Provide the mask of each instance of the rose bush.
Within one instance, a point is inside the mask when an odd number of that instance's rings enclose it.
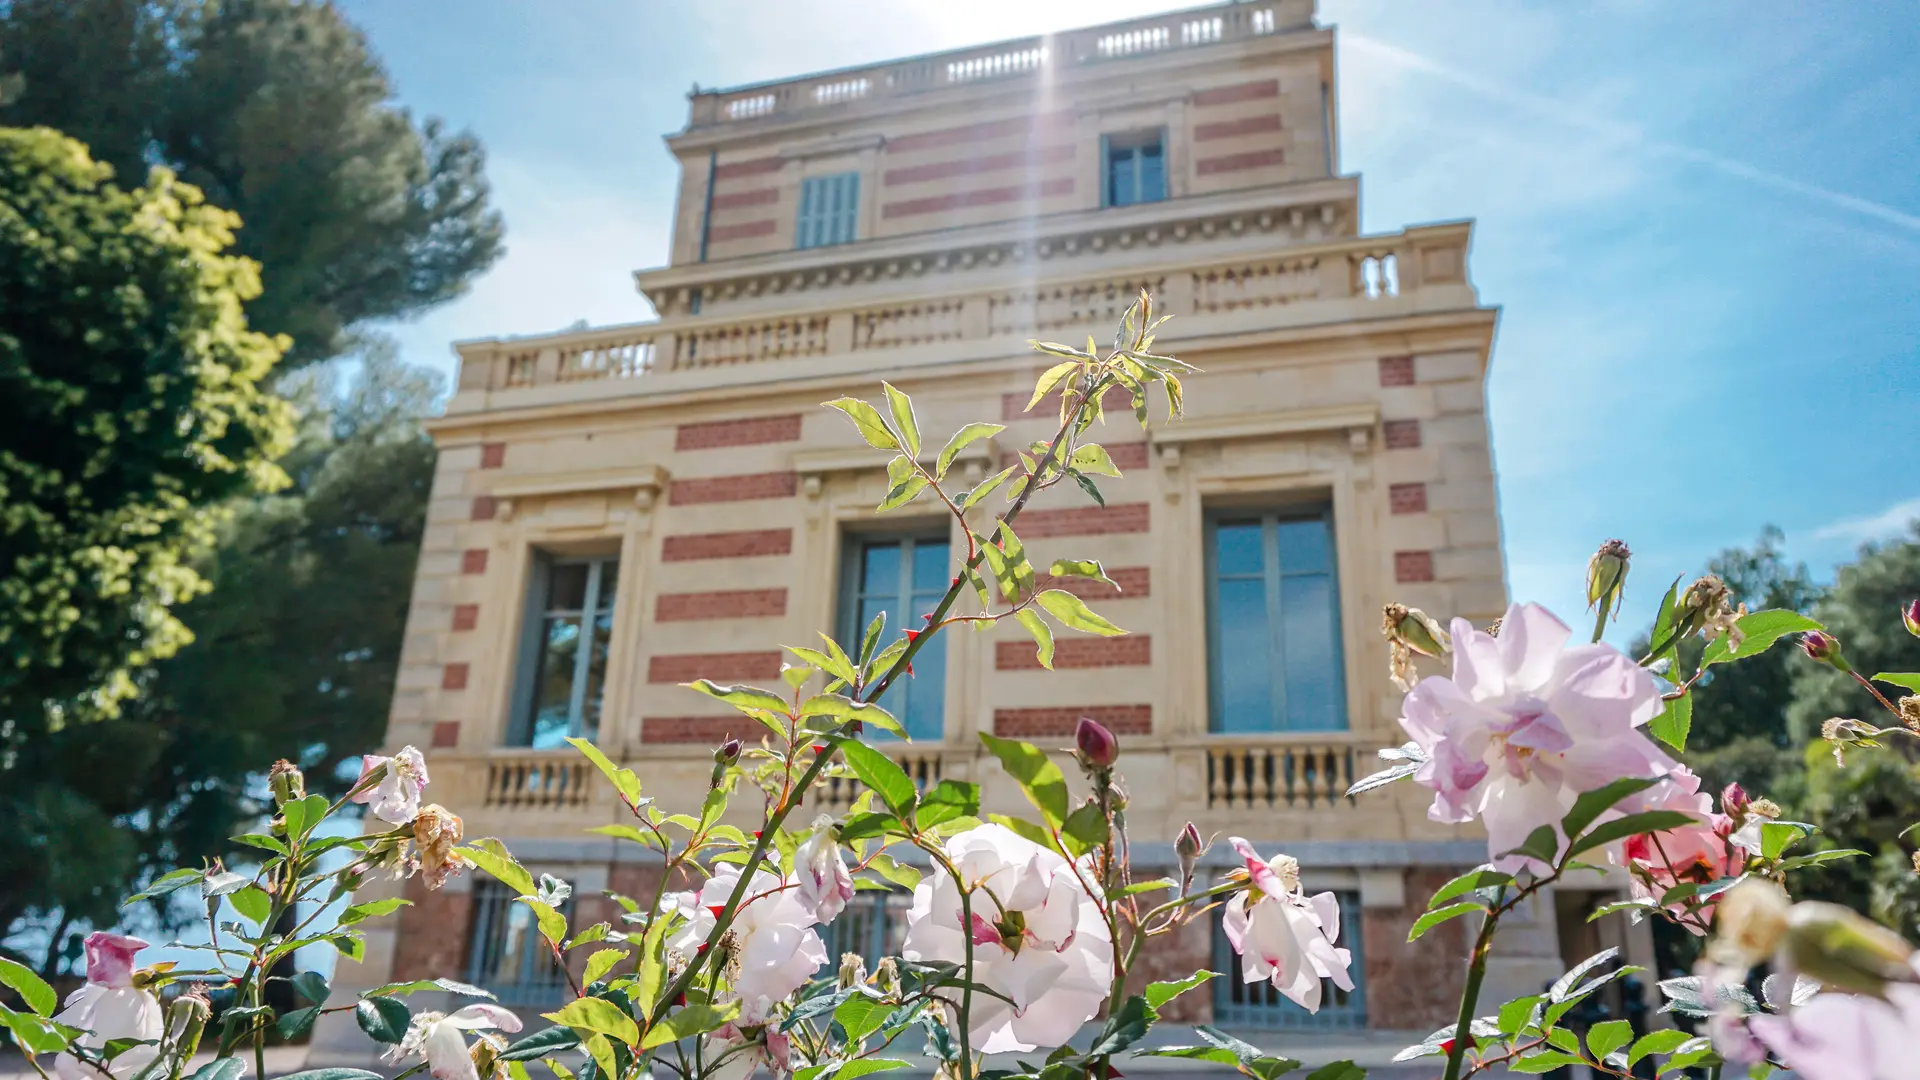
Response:
[[[1002,426],[969,423],[928,456],[910,398],[883,383],[884,409],[852,397],[830,402],[890,464],[882,513],[927,497],[957,518],[967,538],[948,590],[920,628],[889,628],[877,617],[858,640],[790,648],[778,689],[694,681],[689,687],[733,706],[767,732],[756,747],[732,739],[718,749],[698,813],[669,813],[642,794],[641,778],[581,739],[573,742],[617,791],[628,819],[594,831],[651,849],[666,869],[654,898],[623,898],[618,920],[574,927],[563,913],[571,888],[527,871],[497,839],[467,842],[459,815],[425,799],[428,764],[415,748],[365,759],[358,784],[337,803],[305,794],[299,770],[282,762],[268,774],[276,815],[240,841],[262,852],[258,867],[176,869],[135,899],[194,889],[224,936],[201,966],[134,967],[141,940],[96,933],[88,942],[88,982],[63,1007],[34,972],[0,959],[0,981],[20,998],[0,1019],[37,1069],[46,1054],[63,1080],[226,1080],[263,1073],[268,1036],[299,1038],[325,1012],[349,1012],[401,1071],[450,1080],[529,1080],[529,1063],[543,1061],[560,1080],[744,1080],[758,1070],[799,1080],[845,1080],[909,1064],[893,1055],[922,1046],[945,1080],[1109,1080],[1121,1056],[1156,1055],[1231,1067],[1253,1080],[1276,1080],[1299,1064],[1204,1026],[1194,1047],[1143,1043],[1168,1003],[1216,974],[1143,984],[1131,978],[1145,944],[1217,909],[1246,981],[1265,982],[1307,1010],[1354,984],[1337,903],[1302,890],[1297,860],[1230,838],[1241,865],[1214,882],[1196,880],[1208,842],[1190,822],[1174,842],[1179,876],[1141,881],[1129,861],[1122,745],[1110,730],[1083,718],[1070,751],[1077,784],[1043,747],[983,734],[983,743],[1032,805],[1029,818],[982,813],[978,785],[950,779],[921,785],[866,738],[905,732],[881,702],[929,639],[952,628],[1017,621],[1050,668],[1056,631],[1124,634],[1067,589],[1045,589],[1015,524],[1034,493],[1069,481],[1099,500],[1098,478],[1119,472],[1089,433],[1110,390],[1127,395],[1144,425],[1153,388],[1176,418],[1187,366],[1152,351],[1155,320],[1143,295],[1106,353],[1037,343],[1058,362],[1040,377],[1028,408],[1058,398],[1057,433],[963,492],[944,486],[957,454]],[[1492,628],[1387,604],[1382,623],[1409,743],[1380,752],[1388,767],[1351,786],[1350,797],[1405,779],[1432,790],[1431,817],[1485,830],[1489,861],[1435,890],[1409,941],[1457,917],[1476,920],[1456,1022],[1401,1052],[1452,1080],[1501,1067],[1532,1074],[1576,1065],[1603,1076],[1793,1067],[1812,1080],[1914,1078],[1920,1065],[1920,965],[1905,939],[1842,908],[1790,900],[1796,870],[1859,852],[1796,850],[1812,831],[1734,785],[1715,802],[1671,755],[1685,750],[1694,686],[1798,633],[1810,659],[1853,675],[1897,718],[1889,727],[1838,717],[1825,727],[1836,749],[1872,750],[1920,733],[1920,700],[1888,701],[1878,684],[1920,693],[1920,674],[1851,672],[1839,643],[1803,615],[1729,608],[1726,586],[1711,576],[1664,594],[1647,655],[1634,659],[1598,641],[1630,575],[1627,545],[1608,540],[1590,563],[1591,642],[1538,605],[1517,604]],[[266,988],[301,947],[326,943],[357,959],[364,922],[393,914],[396,899],[351,904],[324,924],[317,915],[377,874],[416,875],[429,890],[470,869],[492,876],[524,906],[572,992],[545,1027],[510,1043],[521,1022],[481,989],[445,979],[381,985],[344,1002],[312,971],[288,979],[307,1004],[272,1004]],[[1698,972],[1660,983],[1666,1006],[1709,1034],[1604,1021],[1577,1035],[1564,1019],[1600,989],[1632,972],[1607,952],[1579,962],[1545,992],[1496,1005],[1479,1001],[1491,947],[1510,913],[1562,880],[1611,874],[1631,892],[1595,917],[1666,919],[1708,938]],[[913,893],[900,955],[829,957],[822,936],[863,886]],[[811,789],[826,777],[855,781],[859,793],[843,813],[787,827]],[[237,999],[214,1023],[205,993],[190,989],[162,1008],[160,992],[184,980],[229,982]],[[1110,582],[1098,561],[1060,557],[1045,564],[1047,577]],[[407,999],[424,988],[484,999],[447,1012],[414,1012]],[[763,809],[750,832],[722,820],[743,787]],[[1044,1050],[1044,1061],[985,1072],[987,1054]],[[347,836],[319,825],[363,805],[365,832]],[[324,1069],[288,1080],[380,1080],[365,1070]],[[998,492],[1007,503],[981,531],[966,515]],[[1308,1080],[1357,1080],[1365,1070],[1333,1062]],[[1679,642],[1705,637],[1698,662],[1682,665]],[[1773,969],[1759,998],[1746,989],[1757,966]],[[1899,615],[1920,635],[1920,605]],[[1450,668],[1419,678],[1423,658]]]

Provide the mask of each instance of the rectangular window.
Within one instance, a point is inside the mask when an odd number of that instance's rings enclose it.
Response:
[[[1103,158],[1105,163],[1104,190],[1105,204],[1111,207],[1165,200],[1167,191],[1163,130],[1146,132],[1103,136]]]
[[[527,624],[520,654],[520,693],[516,742],[535,748],[563,747],[566,737],[593,738],[598,728],[608,656],[618,573],[618,557],[560,558],[537,554],[531,581]]]
[[[1221,915],[1214,914],[1213,969],[1225,975],[1214,981],[1214,1023],[1220,1027],[1236,1028],[1315,1030],[1365,1028],[1367,1024],[1365,999],[1364,960],[1361,949],[1361,909],[1357,892],[1336,892],[1340,913],[1340,927],[1335,946],[1349,950],[1352,958],[1348,970],[1355,990],[1343,991],[1328,980],[1322,980],[1322,998],[1318,1013],[1312,1013],[1283,996],[1269,982],[1244,983],[1241,959],[1225,936]]]
[[[866,627],[878,614],[886,614],[882,646],[898,638],[903,630],[924,628],[923,616],[930,613],[947,591],[951,578],[948,538],[944,529],[936,533],[907,536],[866,536],[849,533],[845,544],[842,570],[839,639],[850,652],[857,652]],[[944,733],[945,636],[935,636],[913,657],[914,678],[896,680],[882,704],[900,721],[914,740],[939,740]]]
[[[859,175],[856,171],[803,179],[798,216],[796,247],[802,249],[846,243],[855,240],[859,191]]]
[[[516,902],[516,893],[495,880],[475,880],[466,981],[493,992],[505,1006],[557,1005],[569,995],[567,978],[543,940],[534,921],[534,913],[527,905]],[[559,908],[562,914],[572,919],[572,899]]]
[[[1217,733],[1343,730],[1347,729],[1334,543],[1330,508],[1265,513],[1224,511],[1208,516],[1207,551],[1211,730]]]

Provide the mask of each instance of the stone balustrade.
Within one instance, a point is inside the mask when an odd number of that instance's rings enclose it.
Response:
[[[634,379],[670,373],[844,354],[898,351],[901,364],[929,349],[1003,342],[1012,353],[1031,335],[1074,339],[1089,330],[1106,333],[1143,288],[1152,292],[1163,312],[1205,319],[1258,311],[1275,326],[1390,316],[1420,309],[1424,294],[1466,288],[1465,257],[1470,231],[1465,223],[1413,228],[1398,233],[1283,246],[1270,253],[1222,252],[1149,272],[1088,267],[1085,275],[1038,281],[1031,266],[1010,266],[984,276],[1023,283],[997,287],[955,279],[948,294],[905,300],[874,299],[873,266],[855,280],[818,272],[822,286],[793,294],[808,309],[787,314],[679,315],[657,321],[532,337],[462,343],[460,389],[498,392],[571,383]],[[877,277],[905,279],[947,265],[943,258],[894,262]],[[1284,222],[1231,219],[1221,232],[1286,227]],[[510,406],[513,398],[492,394],[489,407]],[[1194,323],[1190,317],[1169,332],[1177,334]],[[855,244],[846,257],[860,257]]]
[[[1011,79],[1041,79],[1064,70],[1176,50],[1213,46],[1313,28],[1311,4],[1304,0],[1258,0],[1169,13],[1070,31],[924,55],[887,63],[822,73],[807,77],[697,93],[692,96],[689,129],[781,122],[796,117],[933,91]]]

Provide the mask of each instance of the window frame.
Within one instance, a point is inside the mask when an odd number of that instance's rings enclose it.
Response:
[[[908,525],[886,530],[842,529],[837,598],[836,630],[839,640],[856,658],[865,627],[861,617],[864,558],[869,545],[896,543],[902,545],[900,584],[902,591],[893,594],[896,601],[904,597],[910,610],[915,596],[912,582],[913,562],[911,554],[917,544],[933,541],[947,547],[949,568],[952,562],[953,541],[948,524],[930,521],[919,527]],[[943,664],[941,686],[926,689],[938,703],[940,732],[914,732],[910,710],[915,683],[901,684],[910,696],[909,709],[891,710],[915,741],[936,741],[945,739],[947,678]],[[881,642],[882,648],[904,630],[914,627],[892,624],[891,618]],[[884,732],[868,731],[868,738],[892,739]],[[945,583],[937,590],[924,590],[930,595],[945,595]],[[944,650],[948,642],[938,637],[931,644]]]
[[[1170,179],[1167,126],[1163,126],[1107,133],[1101,135],[1100,174],[1101,206],[1106,207],[1128,206],[1165,201],[1170,197]],[[1135,191],[1141,190],[1141,155],[1136,152],[1149,146],[1158,146],[1160,163],[1160,184],[1157,196],[1152,198],[1136,197],[1124,202],[1116,201],[1113,179],[1114,154],[1117,149],[1133,153],[1132,178]]]
[[[1240,958],[1233,950],[1223,931],[1223,910],[1211,915],[1213,968],[1223,976],[1214,981],[1213,1007],[1216,1025],[1230,1028],[1264,1030],[1359,1030],[1368,1028],[1365,957],[1362,945],[1363,904],[1357,889],[1333,889],[1340,914],[1339,936],[1334,947],[1350,950],[1349,974],[1355,986],[1351,992],[1340,990],[1327,980],[1323,980],[1320,1011],[1311,1013],[1273,989],[1270,982],[1247,984],[1240,979]],[[1237,991],[1244,998],[1261,997],[1264,1001],[1235,1003],[1232,999]]]
[[[477,878],[473,884],[472,903],[465,944],[467,953],[464,967],[466,982],[492,991],[502,1005],[528,1007],[557,1004],[569,996],[568,976],[541,939],[532,910],[520,904],[511,889],[497,881]],[[495,969],[507,946],[505,938],[514,916],[523,913],[526,921],[518,950],[519,977],[511,982],[501,982],[488,968],[488,958],[493,955]],[[557,910],[571,921],[575,905],[571,896]],[[497,937],[501,946],[497,950],[492,946]]]
[[[568,707],[568,737],[596,739],[614,657],[613,641],[619,624],[616,615],[622,566],[621,553],[562,555],[535,548],[532,553],[515,667],[514,693],[508,745],[532,748],[541,689],[541,660],[548,622],[561,610],[549,606],[548,595],[556,568],[583,564],[589,568],[579,616],[583,641],[574,658],[572,691]],[[607,617],[606,646],[607,670],[602,670],[592,727],[586,725],[588,682],[594,651],[595,624],[602,613]],[[612,602],[601,608],[602,592],[608,565],[613,567]]]
[[[861,175],[859,170],[847,170],[835,173],[803,177],[796,212],[794,248],[798,250],[835,246],[858,240]],[[830,203],[845,195],[845,206],[820,207],[815,204],[824,199]]]
[[[1329,497],[1308,502],[1216,506],[1205,508],[1202,533],[1207,663],[1208,735],[1336,734],[1352,731],[1352,717],[1347,694],[1338,528],[1333,500]],[[1328,638],[1331,650],[1328,665],[1333,682],[1329,696],[1336,710],[1332,727],[1292,727],[1287,720],[1287,687],[1281,591],[1289,572],[1280,563],[1278,532],[1280,523],[1318,520],[1325,526],[1329,565],[1324,572],[1327,579]],[[1262,575],[1268,623],[1272,712],[1267,727],[1234,729],[1227,726],[1224,672],[1220,653],[1222,638],[1218,533],[1223,522],[1245,522],[1257,518],[1261,526]],[[1303,577],[1323,571],[1294,572]]]

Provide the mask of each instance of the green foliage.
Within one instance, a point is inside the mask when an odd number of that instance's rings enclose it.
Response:
[[[453,298],[503,252],[501,218],[489,208],[482,147],[471,135],[448,133],[437,119],[417,125],[393,99],[391,82],[364,37],[333,5],[291,0],[14,0],[0,7],[0,76],[16,80],[20,91],[0,107],[0,125],[55,127],[88,145],[124,185],[139,182],[151,162],[166,165],[244,222],[238,253],[258,261],[269,290],[250,312],[256,329],[293,338],[290,365],[336,356],[350,326],[404,316]]]
[[[1861,673],[1920,671],[1920,641],[1905,630],[1899,614],[1902,605],[1920,596],[1920,527],[1917,523],[1907,539],[1863,547],[1859,561],[1839,569],[1833,587],[1812,612],[1843,645],[1847,659]],[[1792,729],[1803,741],[1817,738],[1821,723],[1829,717],[1853,717],[1881,727],[1896,722],[1862,687],[1839,671],[1807,661],[1804,656],[1796,658],[1790,713]],[[1891,698],[1899,695],[1892,687],[1881,687]]]

